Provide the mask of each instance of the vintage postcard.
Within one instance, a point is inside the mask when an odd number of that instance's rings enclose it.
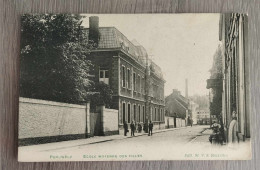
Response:
[[[247,160],[251,159],[249,94],[248,19],[246,14],[232,13],[228,14],[76,14],[25,14],[21,16],[20,92],[19,103],[19,139],[18,158],[20,162],[73,161],[115,161],[138,160]]]

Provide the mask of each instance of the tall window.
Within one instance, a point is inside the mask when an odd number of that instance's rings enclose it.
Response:
[[[163,121],[163,115],[162,108],[160,112],[161,114],[161,121]]]
[[[149,119],[153,121],[154,119],[153,107],[150,107],[151,112],[150,115],[151,113],[150,117],[152,117]]]
[[[143,122],[145,122],[145,106],[143,106]]]
[[[159,122],[160,120],[160,109],[158,107],[157,112],[157,116],[158,114],[157,119]]]
[[[133,120],[136,121],[136,104],[134,104],[134,111]]]
[[[109,84],[109,71],[107,70],[100,69],[99,72],[99,82],[104,82],[105,84]]]
[[[138,85],[137,90],[139,92],[141,92],[141,78],[139,74],[138,73],[137,82],[137,87]]]
[[[142,83],[141,81],[142,85],[142,93],[145,94],[145,80],[143,76],[142,78]]]
[[[131,119],[131,104],[129,102],[128,107],[128,123],[130,123]]]
[[[141,106],[139,104],[138,109],[138,122],[141,122]]]
[[[136,91],[136,73],[133,73],[133,90]]]
[[[122,110],[122,122],[123,124],[126,120],[126,105],[127,104],[123,103]]]
[[[122,87],[126,87],[126,71],[125,66],[122,66]]]
[[[157,121],[157,109],[155,107],[155,115],[154,113],[155,116],[154,120]]]
[[[131,87],[131,80],[130,82],[131,79],[131,75],[130,77],[131,73],[130,75],[130,69],[128,67],[127,72],[127,88],[130,89]]]

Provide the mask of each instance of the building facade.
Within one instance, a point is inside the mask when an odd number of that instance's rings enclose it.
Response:
[[[166,111],[166,115],[170,117],[175,117],[185,119],[187,125],[187,118],[192,116],[189,104],[189,99],[188,99],[181,95],[180,91],[176,90],[178,89],[173,89],[173,91],[170,95],[165,98]]]
[[[190,101],[190,106],[191,114],[191,118],[193,121],[194,126],[196,123],[197,125],[197,115],[198,113],[199,105],[193,101]]]
[[[215,115],[211,115],[209,110],[205,110],[201,109],[203,110],[198,110],[197,113],[197,124],[200,125],[210,125],[215,122],[217,122],[217,116]]]
[[[114,27],[99,27],[99,18],[95,16],[89,18],[89,28],[85,29],[88,36],[88,40],[94,43],[95,48],[91,50],[89,57],[94,66],[95,82],[103,82],[109,85],[113,92],[113,108],[119,110],[119,127],[122,131],[124,121],[129,124],[133,121],[142,124],[151,120],[153,121],[155,129],[164,128],[164,114],[165,110],[164,97],[164,81],[160,67],[148,58],[148,55],[144,47],[128,40],[119,30]]]
[[[243,141],[250,137],[250,115],[249,104],[250,100],[249,96],[249,87],[248,48],[248,39],[247,41],[248,33],[248,25],[247,16],[243,14],[223,14],[220,18],[220,41],[222,41],[222,47],[223,55],[222,53],[223,69],[223,81],[222,104],[222,117],[224,125],[227,130],[227,136],[228,142],[232,142],[232,136],[237,137],[239,141]],[[231,124],[231,120],[236,120],[237,124],[236,129],[232,129]]]

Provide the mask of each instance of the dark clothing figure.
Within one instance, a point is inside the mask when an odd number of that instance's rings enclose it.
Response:
[[[189,124],[192,128],[193,121],[189,116],[188,118],[188,126]]]
[[[145,122],[143,126],[143,131],[146,133],[148,133],[148,126],[146,122]]]
[[[131,136],[135,136],[134,132],[135,132],[136,129],[135,124],[133,121],[130,125],[131,131]]]
[[[128,126],[126,122],[124,122],[124,136],[127,136],[128,128]]]
[[[150,136],[152,136],[153,124],[150,120],[150,122],[148,128],[149,128],[148,132],[148,136],[152,135]]]
[[[138,133],[141,133],[142,129],[142,126],[139,122],[138,124]]]

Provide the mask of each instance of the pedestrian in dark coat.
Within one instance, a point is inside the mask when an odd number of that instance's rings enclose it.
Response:
[[[130,123],[131,132],[131,136],[135,136],[134,132],[135,132],[136,129],[134,121],[132,121],[131,125]]]
[[[148,132],[148,136],[152,135],[150,136],[152,136],[153,124],[151,120],[148,127],[149,128]]]
[[[125,120],[124,125],[124,136],[127,136],[128,128],[128,126]]]

